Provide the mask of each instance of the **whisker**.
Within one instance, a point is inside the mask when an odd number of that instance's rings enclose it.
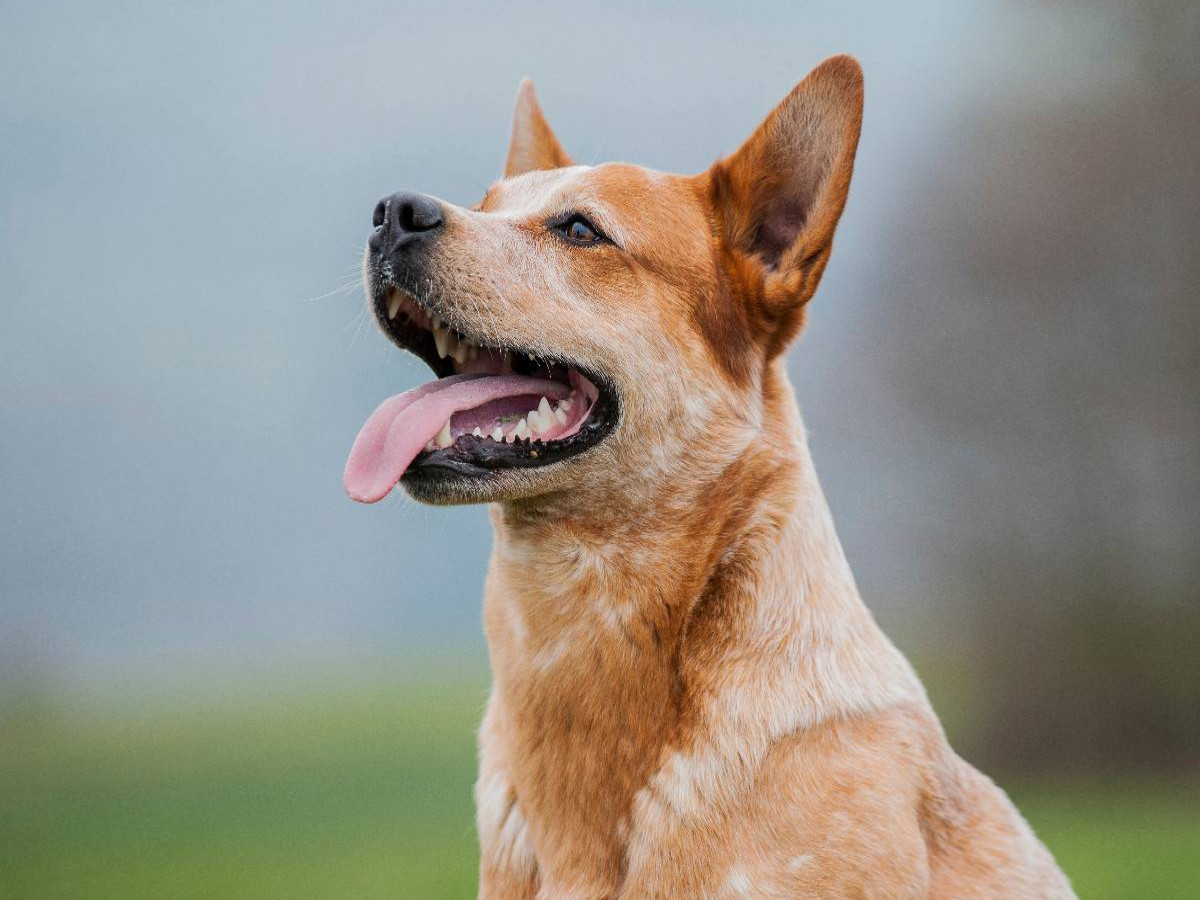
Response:
[[[347,348],[347,352],[350,352],[354,347],[367,321],[367,311],[364,307],[358,314],[356,318],[356,328]]]
[[[313,303],[328,299],[336,296],[348,293],[359,288],[361,283],[356,279],[331,290],[323,294],[311,297],[303,298],[298,302],[305,303]]]

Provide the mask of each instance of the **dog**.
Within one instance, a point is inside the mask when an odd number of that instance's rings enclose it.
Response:
[[[527,78],[519,88],[504,176],[469,210],[417,193],[396,193],[377,204],[363,264],[372,314],[391,341],[425,360],[439,378],[380,405],[355,440],[343,478],[351,498],[374,503],[399,485],[419,501],[435,504],[488,502],[495,536],[483,607],[494,683],[480,732],[477,825],[481,849],[479,897],[493,900],[631,900],[637,898],[1073,898],[1065,876],[1002,791],[952,752],[915,672],[879,629],[860,598],[817,479],[783,358],[826,267],[849,188],[862,119],[863,83],[859,63],[844,55],[825,61],[796,86],[739,149],[698,176],[678,176],[626,164],[575,166],[550,128]]]

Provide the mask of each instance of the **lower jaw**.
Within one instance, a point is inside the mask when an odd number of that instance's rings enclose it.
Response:
[[[548,472],[539,472],[526,468],[482,469],[456,461],[438,460],[411,466],[398,484],[413,500],[430,505],[458,505],[528,500],[559,489],[562,485]]]
[[[495,502],[508,499],[510,493],[502,483],[506,480],[502,472],[462,474],[440,466],[414,466],[401,478],[400,485],[411,498],[419,502],[432,505],[453,505]]]

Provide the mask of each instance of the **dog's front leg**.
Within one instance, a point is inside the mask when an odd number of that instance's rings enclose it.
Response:
[[[499,725],[492,699],[480,730],[480,774],[475,787],[476,821],[480,845],[479,900],[535,900],[538,887],[537,866],[524,816],[507,773],[497,730]]]
[[[481,851],[479,877],[479,900],[534,900],[537,893],[537,869],[524,817],[503,769],[485,764],[476,786],[477,824]]]

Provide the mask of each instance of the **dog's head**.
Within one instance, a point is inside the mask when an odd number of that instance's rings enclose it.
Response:
[[[846,199],[861,122],[862,70],[850,57],[836,57],[820,65],[783,100],[739,150],[698,176],[673,176],[626,164],[574,166],[542,116],[530,81],[519,89],[505,176],[470,210],[412,192],[393,195],[378,203],[365,256],[365,279],[373,313],[394,343],[427,361],[437,380],[384,402],[362,429],[347,465],[346,487],[353,498],[373,503],[399,482],[417,499],[438,503],[507,500],[570,491],[630,489],[721,470],[751,443],[769,439],[764,413],[768,369],[795,336],[829,257],[834,231]]]

